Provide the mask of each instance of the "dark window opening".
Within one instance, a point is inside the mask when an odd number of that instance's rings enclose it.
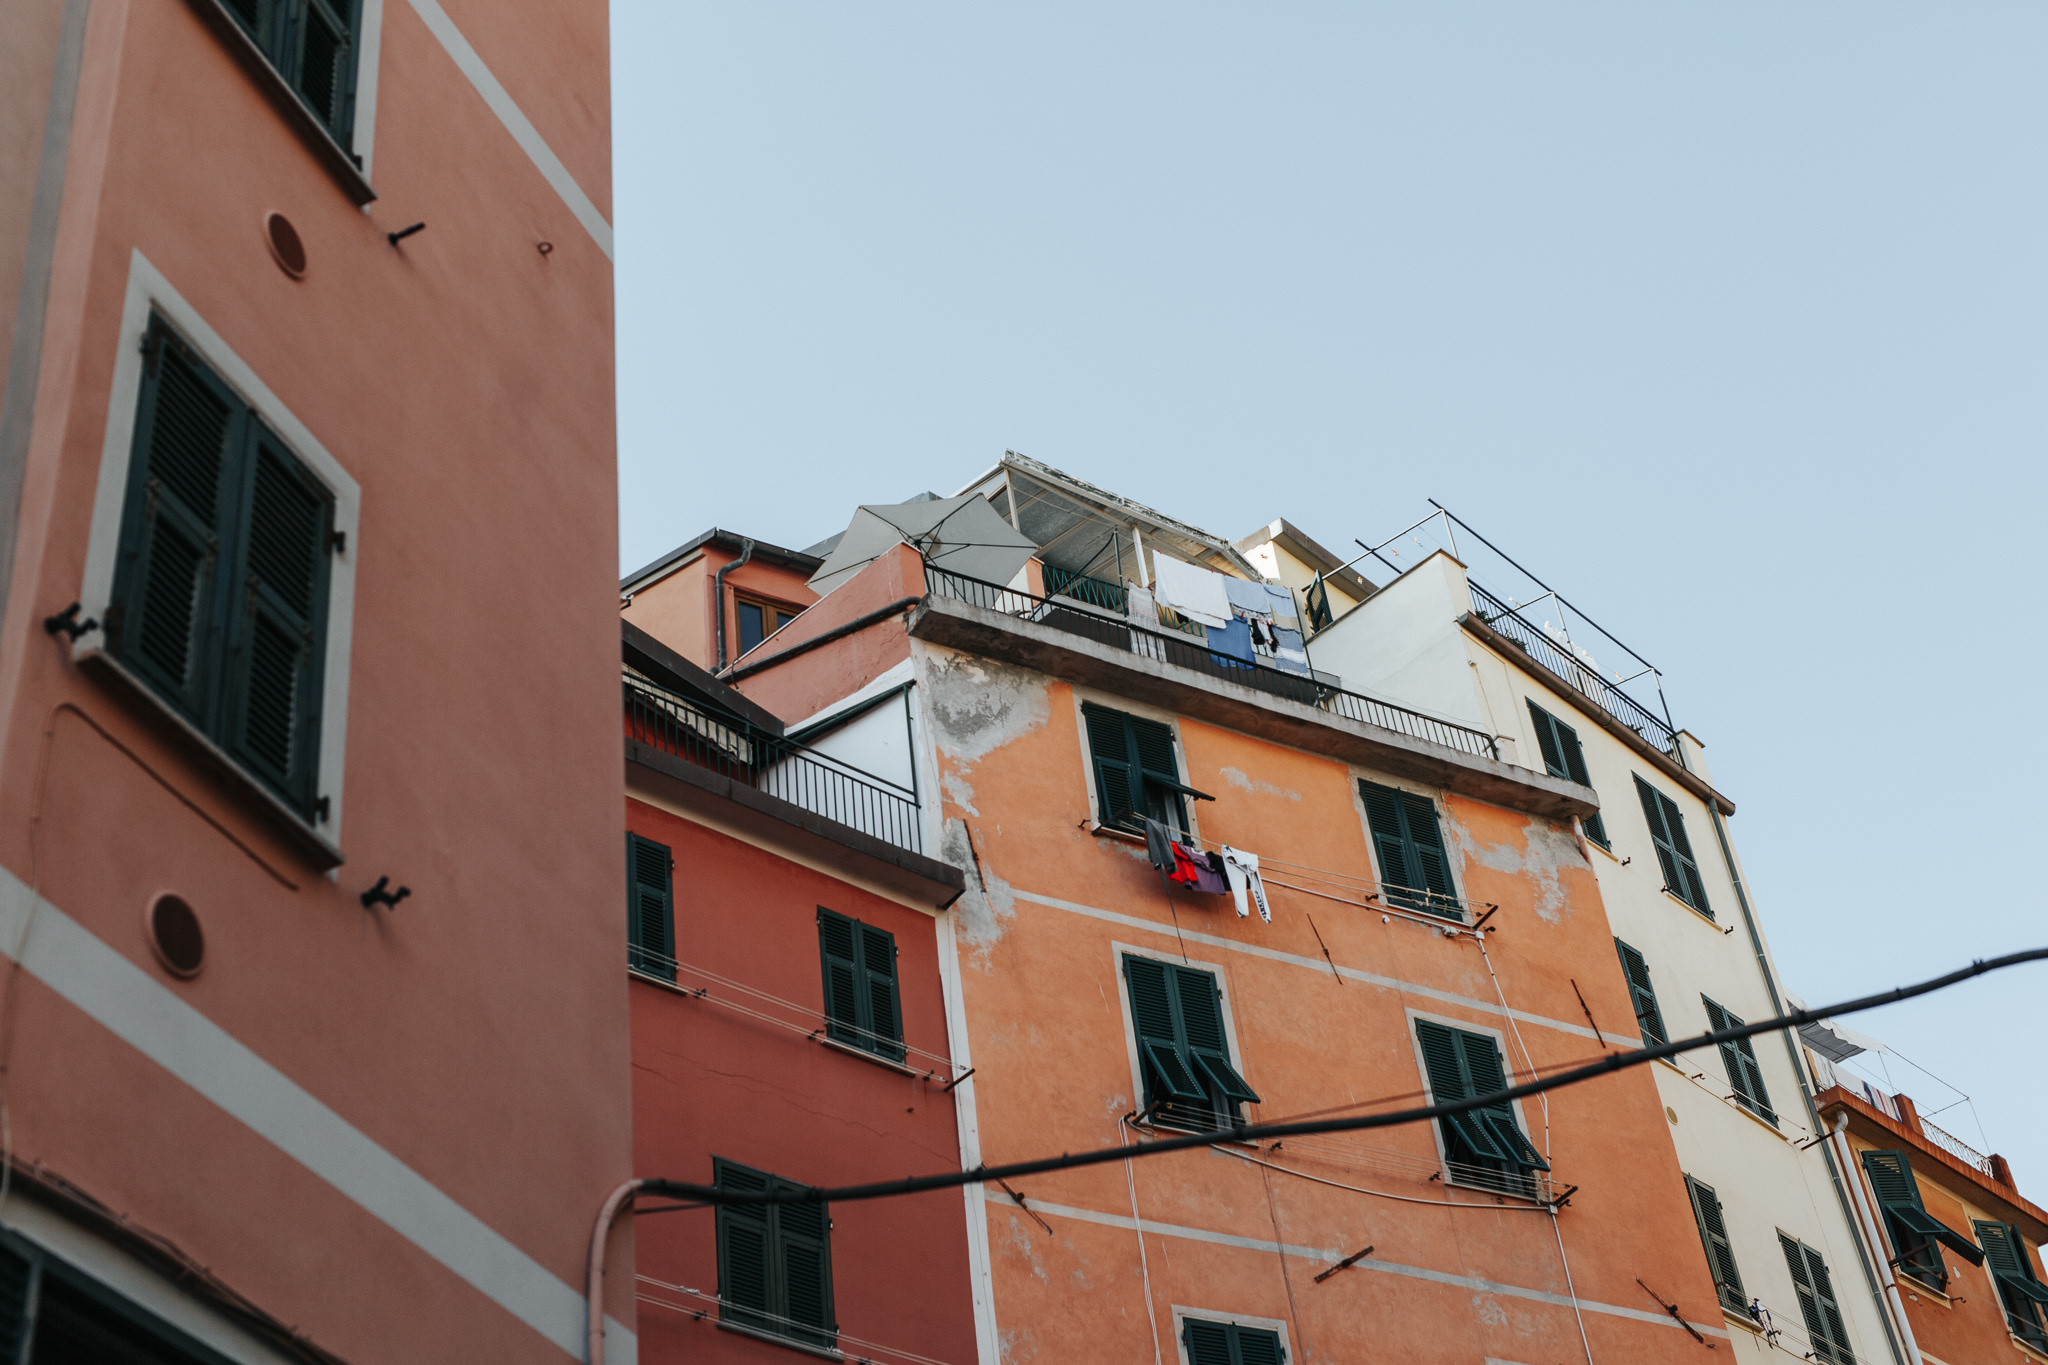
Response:
[[[1182,1339],[1190,1365],[1284,1365],[1286,1355],[1278,1332],[1266,1329],[1189,1317],[1184,1320]]]
[[[1986,1264],[1990,1268],[2011,1333],[2037,1351],[2048,1352],[2048,1327],[2044,1327],[2043,1310],[2048,1304],[2048,1290],[2037,1277],[2023,1238],[2014,1225],[1978,1219],[1974,1225]]]
[[[628,832],[627,839],[629,968],[674,982],[677,970],[673,907],[673,853],[668,846]]]
[[[898,1063],[905,1058],[894,938],[889,932],[819,906],[817,911],[822,961],[827,1036],[834,1041],[870,1052]]]
[[[742,656],[754,649],[776,631],[795,619],[798,610],[739,597],[736,602],[739,643],[738,654]]]
[[[1180,781],[1172,728],[1167,724],[1120,712],[1088,702],[1082,708],[1095,782],[1098,820],[1101,824],[1141,833],[1147,816],[1181,835],[1191,832],[1185,798],[1202,795]]]
[[[221,0],[227,10],[316,119],[345,151],[351,148],[356,83],[359,0]]]

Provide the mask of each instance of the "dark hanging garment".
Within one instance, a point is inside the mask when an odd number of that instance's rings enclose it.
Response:
[[[1173,875],[1173,879],[1193,890],[1220,895],[1230,893],[1227,877],[1221,857],[1187,845],[1175,843],[1174,848],[1181,866]]]
[[[1176,867],[1170,830],[1159,822],[1148,817],[1145,821],[1145,827],[1148,857],[1152,866],[1170,874]]]
[[[1227,624],[1220,627],[1213,626],[1208,629],[1207,642],[1212,652],[1211,658],[1226,665],[1234,663],[1251,664],[1255,661],[1250,624],[1242,619],[1234,618]]]

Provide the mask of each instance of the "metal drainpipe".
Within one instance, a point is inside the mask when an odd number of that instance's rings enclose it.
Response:
[[[1896,1276],[1890,1263],[1883,1257],[1884,1245],[1881,1221],[1871,1206],[1868,1193],[1859,1183],[1850,1187],[1855,1202],[1862,1243],[1870,1250],[1874,1260],[1884,1261],[1882,1279],[1888,1301],[1894,1310],[1899,1329],[1911,1358],[1922,1360],[1907,1314]],[[1845,1108],[1838,1112],[1835,1125],[1828,1131],[1825,1141],[1832,1148],[1838,1148],[1841,1164],[1847,1169],[1854,1171],[1853,1151],[1848,1142],[1846,1130],[1849,1113]]]
[[[1785,1012],[1740,876],[1717,804],[1711,797],[1706,802],[1757,963],[1767,989],[1774,1016]],[[1854,1237],[1858,1259],[1868,1290],[1879,1312],[1893,1360],[1900,1365],[1920,1365],[1916,1354],[1909,1357],[1901,1347],[1884,1295],[1873,1271],[1860,1234]],[[1825,1135],[1828,1131],[1821,1120],[1789,1030],[1780,1030],[1814,1134]],[[1852,1201],[1830,1145],[1824,1141],[1819,1146],[1843,1215],[1854,1235],[1859,1224]]]
[[[616,1187],[605,1200],[596,1219],[588,1258],[586,1291],[587,1307],[586,1359],[589,1365],[604,1365],[604,1330],[603,1285],[606,1250],[611,1227],[621,1210],[628,1207],[643,1181],[632,1178]]]
[[[727,662],[727,639],[726,622],[727,614],[724,585],[727,574],[736,569],[745,565],[750,559],[756,544],[751,538],[743,538],[743,547],[741,557],[721,567],[714,576],[714,593],[716,616],[716,661],[713,672],[723,671]]]

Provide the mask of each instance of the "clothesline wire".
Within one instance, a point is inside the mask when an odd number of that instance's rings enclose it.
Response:
[[[635,1277],[641,1284],[689,1296],[722,1309],[731,1308],[744,1313],[742,1320],[757,1319],[800,1331],[807,1336],[822,1331],[816,1324],[806,1323],[758,1308],[735,1304],[720,1295],[708,1293],[688,1286],[661,1281],[651,1276],[642,1274]],[[840,1347],[841,1355],[857,1360],[869,1352],[876,1352],[915,1365],[947,1365],[947,1363],[912,1351],[862,1339],[835,1328],[831,1330],[836,1343],[847,1343],[864,1350],[849,1353]],[[636,1298],[642,1302],[701,1317],[706,1310],[672,1302],[644,1293],[636,1293]]]

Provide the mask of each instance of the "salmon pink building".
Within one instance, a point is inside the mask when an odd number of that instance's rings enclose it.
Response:
[[[584,1286],[596,1211],[631,1169],[627,992],[619,972],[614,470],[607,23],[604,5],[433,0],[23,0],[0,20],[0,1040],[0,1351],[12,1362],[553,1361],[585,1358],[593,1324]],[[629,1276],[593,1315],[616,1360],[633,1358]],[[609,1259],[630,1269],[630,1233],[620,1230]]]

